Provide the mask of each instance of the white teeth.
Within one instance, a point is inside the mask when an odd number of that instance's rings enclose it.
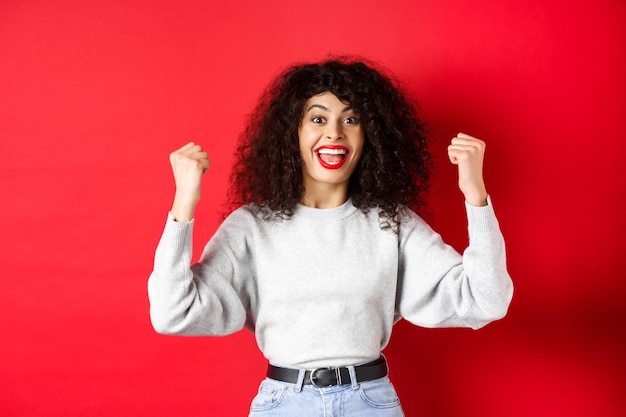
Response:
[[[325,148],[318,150],[318,153],[321,154],[337,155],[342,154],[342,155],[347,153],[345,149],[334,149]]]

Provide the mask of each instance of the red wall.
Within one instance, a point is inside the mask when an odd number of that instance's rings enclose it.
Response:
[[[430,201],[431,224],[460,250],[466,241],[462,199],[444,152],[447,140],[460,130],[487,140],[486,180],[507,240],[510,270],[517,288],[508,317],[477,332],[465,329],[427,330],[399,323],[387,351],[393,377],[408,416],[626,416],[626,406],[621,399],[626,382],[623,248],[625,196],[623,112],[626,108],[626,5],[620,1],[390,1],[359,0],[342,2],[62,1],[1,0],[0,4],[0,408],[1,416],[244,416],[266,365],[247,332],[224,338],[175,338],[156,335],[149,324],[146,285],[153,254],[174,191],[166,155],[191,138],[208,148],[214,164],[207,177],[195,234],[197,252],[217,226],[236,136],[261,89],[276,72],[292,61],[319,59],[330,53],[356,53],[380,62],[403,79],[428,116],[438,166]]]

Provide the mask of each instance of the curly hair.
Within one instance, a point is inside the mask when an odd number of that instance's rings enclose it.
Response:
[[[424,123],[417,117],[417,106],[408,99],[399,83],[369,62],[343,57],[316,63],[294,65],[283,72],[266,88],[240,137],[231,174],[227,206],[229,210],[252,203],[258,212],[263,212],[266,217],[289,218],[304,194],[302,163],[299,146],[298,129],[303,117],[305,103],[313,96],[327,92],[350,104],[361,120],[365,140],[361,157],[349,181],[348,192],[354,206],[366,213],[376,208],[381,218],[381,227],[398,231],[402,210],[406,206],[418,212],[424,205],[423,195],[429,186],[429,174],[431,159],[427,146]]]

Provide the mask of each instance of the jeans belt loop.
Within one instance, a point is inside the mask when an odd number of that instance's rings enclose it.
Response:
[[[306,370],[304,369],[300,369],[298,374],[298,378],[296,382],[295,392],[300,392],[304,383],[305,373],[306,375]]]
[[[351,387],[353,390],[357,390],[359,387],[358,379],[357,378],[355,368],[354,366],[347,366],[349,373],[351,381]]]

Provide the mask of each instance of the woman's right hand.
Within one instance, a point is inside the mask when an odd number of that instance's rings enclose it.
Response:
[[[179,149],[171,153],[169,158],[173,173],[176,186],[176,191],[174,201],[171,212],[176,221],[186,222],[191,220],[194,216],[195,208],[200,199],[201,193],[202,175],[210,166],[210,162],[207,153],[203,151],[201,147],[193,142],[190,142]]]

